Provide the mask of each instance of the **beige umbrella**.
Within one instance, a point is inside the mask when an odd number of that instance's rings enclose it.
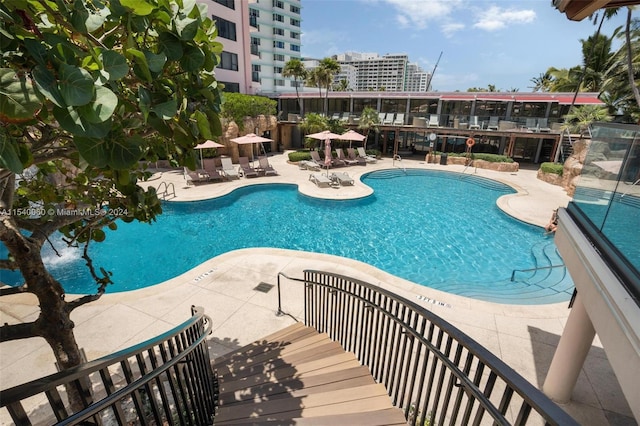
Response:
[[[273,142],[273,140],[259,136],[253,133],[251,133],[246,135],[231,139],[230,140],[240,145],[245,144],[251,144],[258,143],[262,144],[264,142]],[[253,155],[253,147],[252,150],[252,161],[254,160]]]
[[[342,134],[339,138],[341,140],[347,140],[350,142],[349,147],[351,147],[351,145],[352,141],[356,141],[361,142],[367,137],[353,130],[348,130],[348,131]]]
[[[307,135],[305,136],[311,138],[318,139],[323,141],[329,139],[340,139],[341,135],[333,133],[329,130],[324,131]]]
[[[206,141],[200,144],[195,146],[194,148],[199,150],[200,152],[201,167],[204,168],[203,157],[203,149],[217,148],[221,148],[225,146],[225,145],[216,142],[212,140],[206,140]]]

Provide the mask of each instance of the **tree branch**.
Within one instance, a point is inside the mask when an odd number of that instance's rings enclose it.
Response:
[[[36,322],[31,322],[27,323],[13,324],[11,325],[6,323],[0,327],[0,342],[4,342],[28,338],[36,337],[40,337],[37,331]]]
[[[18,265],[13,261],[9,259],[0,259],[0,269],[5,270],[14,270],[18,269]]]

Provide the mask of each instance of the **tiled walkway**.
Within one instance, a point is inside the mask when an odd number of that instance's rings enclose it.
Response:
[[[294,320],[288,316],[276,316],[277,292],[275,287],[265,293],[255,289],[261,283],[276,285],[278,272],[300,278],[304,269],[325,270],[361,279],[389,289],[432,310],[492,351],[537,387],[541,387],[569,312],[566,304],[527,306],[504,305],[478,301],[433,290],[395,277],[361,262],[329,255],[267,248],[238,250],[213,258],[182,275],[159,285],[131,292],[105,295],[99,300],[74,311],[77,339],[91,360],[153,337],[182,322],[190,315],[190,305],[203,306],[213,322],[212,350],[214,354],[221,354],[291,324]],[[353,187],[319,188],[308,180],[309,172],[287,163],[285,155],[277,154],[268,159],[280,175],[187,187],[180,171],[165,171],[156,174],[149,184],[157,187],[162,180],[175,185],[177,200],[193,200],[218,196],[246,184],[282,182],[298,183],[300,191],[308,195],[342,199],[368,195],[371,191],[357,180],[363,173],[378,169],[402,166],[474,173],[510,184],[520,192],[498,199],[499,207],[517,218],[541,226],[547,222],[553,209],[570,201],[561,188],[537,180],[535,170],[522,170],[516,173],[504,173],[454,166],[427,164],[421,159],[404,159],[400,163],[384,158],[376,164],[343,168],[357,181]],[[584,425],[636,425],[597,337],[573,393],[573,401],[564,408]],[[0,385],[5,388],[54,372],[53,358],[47,345],[40,338],[23,341],[3,343],[0,347]],[[0,320],[4,323],[35,319],[38,311],[34,298],[28,295],[16,295],[0,299]],[[299,283],[283,280],[282,285],[283,309],[300,319],[302,311],[301,289]],[[162,267],[150,261],[147,267]]]

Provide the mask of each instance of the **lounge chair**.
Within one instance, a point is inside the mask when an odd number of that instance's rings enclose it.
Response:
[[[259,166],[256,170],[259,172],[257,173],[262,173],[266,176],[267,175],[276,175],[278,174],[276,170],[269,164],[268,159],[267,157],[259,157]]]
[[[356,150],[353,148],[347,148],[347,155],[350,160],[354,160],[359,164],[366,165],[366,160],[356,154]]]
[[[383,124],[385,120],[386,114],[384,113],[379,113],[379,124]]]
[[[499,126],[499,117],[495,116],[491,116],[487,125],[487,130],[498,130]]]
[[[350,116],[349,112],[343,112],[343,113],[340,119],[341,122],[348,122]]]
[[[358,163],[358,161],[357,160],[353,160],[344,155],[344,151],[340,148],[336,148],[337,161],[342,161],[342,162],[347,165],[354,165]]]
[[[439,115],[435,114],[431,114],[429,117],[429,120],[427,124],[427,127],[434,127],[438,128],[440,127],[439,120]]]
[[[184,167],[184,176],[187,183],[187,185],[195,185],[199,183],[206,182],[208,181],[208,175],[195,171],[191,171],[186,167]]]
[[[298,161],[298,165],[301,170],[311,170],[320,171],[322,166],[314,161],[307,160],[303,160],[299,162]]]
[[[374,156],[373,156],[366,154],[366,152],[363,147],[357,147],[358,155],[365,160],[365,162],[370,163],[375,163],[377,162],[377,158]]]
[[[332,119],[335,120],[340,120],[340,113],[335,113],[332,115]]]
[[[344,160],[338,157],[333,157],[333,155],[331,155],[331,162],[333,166],[346,166],[347,164]]]
[[[404,114],[402,113],[397,113],[395,118],[393,122],[393,125],[404,125]]]
[[[215,167],[211,166],[204,169],[208,176],[208,180],[211,181],[220,181],[224,180],[224,176],[217,170],[216,171]]]
[[[544,132],[546,133],[551,132],[551,129],[548,124],[548,119],[546,118],[541,118],[539,119],[538,120],[538,131],[540,132]]]
[[[229,179],[237,179],[240,177],[238,173],[234,167],[229,157],[223,157],[225,158],[221,158],[222,170],[224,175]]]
[[[538,130],[538,128],[536,124],[536,118],[527,118],[524,126],[528,131],[537,132]]]
[[[326,166],[323,160],[321,159],[319,154],[318,151],[310,151],[310,154],[312,158],[312,161],[316,163],[320,169],[321,168],[326,167]]]
[[[327,187],[331,186],[332,182],[330,178],[321,173],[313,173],[309,175],[309,180],[316,184],[316,186],[321,187]]]
[[[481,125],[479,124],[479,120],[478,116],[470,116],[469,123],[469,127],[467,127],[471,130],[477,129],[481,129]]]
[[[345,172],[333,172],[331,176],[331,181],[336,181],[341,185],[345,186],[346,185],[354,185],[354,180]]]
[[[238,171],[240,174],[246,178],[253,177],[257,177],[258,175],[257,171],[250,165],[248,157],[239,157],[239,166]]]
[[[394,121],[394,113],[387,113],[384,120],[383,121],[383,125],[392,125]]]

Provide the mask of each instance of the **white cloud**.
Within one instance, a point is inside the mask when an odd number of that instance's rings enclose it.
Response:
[[[306,57],[318,58],[319,59],[343,52],[343,47],[350,38],[348,34],[340,31],[330,30],[326,30],[304,31],[301,36],[302,48],[302,54]]]
[[[441,24],[441,29],[445,37],[451,37],[456,33],[464,29],[465,25],[461,23],[458,23],[453,22],[449,23],[446,23],[442,25]]]
[[[456,8],[462,4],[462,0],[424,0],[420,1],[412,0],[384,0],[395,9],[397,22],[404,28],[409,28],[422,29],[426,28],[429,21],[440,21],[444,18],[448,17]]]
[[[495,31],[503,29],[511,25],[524,24],[533,22],[536,18],[536,13],[532,10],[503,9],[494,5],[479,14],[476,21],[473,26],[476,28],[487,31]]]

